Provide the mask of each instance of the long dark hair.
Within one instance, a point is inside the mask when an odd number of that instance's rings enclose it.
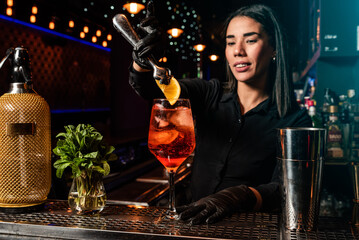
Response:
[[[267,81],[267,86],[268,94],[271,94],[272,98],[277,104],[279,114],[281,117],[286,115],[293,108],[295,99],[293,88],[293,83],[289,73],[289,69],[286,52],[286,42],[279,23],[272,9],[264,5],[258,4],[243,7],[232,13],[225,22],[224,35],[225,36],[229,24],[232,19],[239,16],[249,17],[261,24],[262,28],[268,35],[270,44],[276,52],[275,61],[272,62],[270,66],[270,71],[269,78]],[[225,88],[230,91],[234,91],[237,86],[237,81],[230,69],[230,68],[226,59],[226,71],[228,80],[228,84]]]

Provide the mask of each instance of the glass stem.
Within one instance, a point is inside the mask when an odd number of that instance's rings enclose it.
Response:
[[[169,210],[172,212],[176,212],[175,205],[175,189],[174,178],[175,172],[173,171],[169,171]]]

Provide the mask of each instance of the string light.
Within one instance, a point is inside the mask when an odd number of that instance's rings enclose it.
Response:
[[[32,14],[36,15],[38,12],[38,10],[37,6],[33,6],[32,9]]]
[[[52,20],[50,23],[49,21],[49,29],[54,29],[55,28],[55,24]]]
[[[217,55],[213,54],[209,56],[209,59],[212,61],[217,61],[219,57]]]
[[[198,37],[192,36],[198,28],[197,26],[197,19],[193,16],[197,13],[191,8],[187,8],[184,3],[175,5],[170,1],[166,1],[167,6],[172,8],[173,18],[182,24],[175,28],[168,30],[169,36],[175,43],[176,51],[181,53],[181,55],[189,55],[191,51],[188,50],[193,48],[193,43]],[[89,26],[83,25],[82,33],[80,27],[79,31],[69,31],[69,29],[61,29],[62,24],[58,26],[57,17],[53,16],[48,23],[48,28],[52,30],[56,29],[56,31],[65,32],[76,36],[80,38],[85,38],[89,41],[96,42],[100,45],[104,45],[108,46],[113,37],[112,35],[106,33],[107,29],[100,28],[96,31],[91,30],[91,36],[87,36],[89,32]],[[139,13],[143,13],[145,14],[143,1],[136,0],[132,1],[132,0],[123,6],[131,15]],[[41,24],[41,21],[37,22],[39,11],[43,12],[41,7],[39,8],[35,2],[28,7],[31,7],[31,13],[28,20],[32,23],[37,23]],[[15,13],[13,11],[14,0],[6,0],[7,6],[6,11],[6,15],[11,16]],[[68,28],[76,28],[73,19],[68,19]],[[90,8],[85,7],[81,9],[90,11]],[[196,51],[203,51],[204,47],[200,48]],[[115,10],[115,6],[111,6],[111,10]],[[193,29],[193,31],[187,32],[187,29]],[[183,39],[178,37],[182,36],[181,34],[185,35]],[[76,22],[76,26],[80,25],[80,22]],[[161,59],[165,62],[168,59]],[[90,24],[88,21],[84,24]],[[92,7],[95,4],[91,3]],[[63,16],[57,16],[62,18]]]
[[[103,47],[107,47],[107,42],[105,41],[103,41],[102,44]]]
[[[170,29],[166,32],[168,33],[174,38],[176,38],[180,36],[183,32],[183,30],[178,28],[174,28]]]
[[[163,62],[166,63],[167,61],[167,57],[164,57],[160,59],[159,62]]]
[[[12,16],[12,8],[8,7],[6,10],[6,14],[9,16]]]
[[[132,2],[130,3],[124,4],[123,6],[128,12],[132,14],[136,14],[138,13],[146,7],[142,4]]]
[[[30,21],[31,23],[35,23],[36,21],[36,16],[35,15],[31,15],[30,17]]]
[[[202,52],[205,48],[206,46],[202,44],[198,44],[194,46],[194,47],[197,52]]]

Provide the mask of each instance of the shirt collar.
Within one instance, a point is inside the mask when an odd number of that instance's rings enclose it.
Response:
[[[276,105],[272,100],[271,96],[268,97],[268,98],[259,104],[254,108],[249,111],[248,114],[249,112],[254,113],[258,113],[262,111],[262,112],[267,113],[271,111],[272,113],[273,111],[276,112],[277,110]],[[234,91],[230,93],[225,93],[222,98],[221,101],[222,102],[234,101],[238,101],[238,95],[236,91]]]

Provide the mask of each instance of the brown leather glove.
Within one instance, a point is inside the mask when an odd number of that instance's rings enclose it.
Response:
[[[176,209],[179,214],[179,219],[186,221],[190,221],[191,224],[209,223],[213,223],[218,221],[225,217],[230,215],[234,212],[241,210],[252,210],[257,200],[252,190],[250,190],[247,186],[243,185],[238,185],[240,186],[231,187],[220,191],[216,193],[201,199],[188,205],[177,207]]]

